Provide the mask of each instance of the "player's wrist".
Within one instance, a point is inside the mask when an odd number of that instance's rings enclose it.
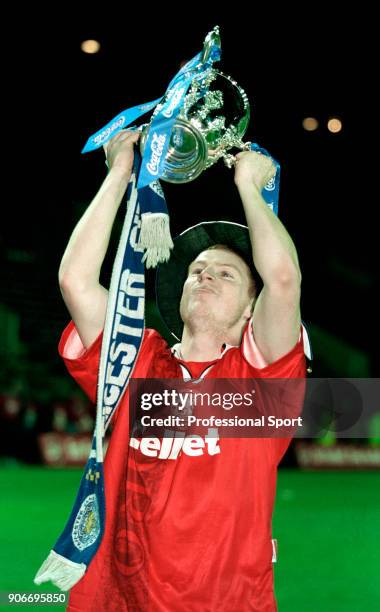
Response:
[[[112,181],[119,182],[122,184],[128,184],[129,181],[131,176],[131,169],[126,168],[122,166],[116,165],[114,165],[109,169],[108,176]]]

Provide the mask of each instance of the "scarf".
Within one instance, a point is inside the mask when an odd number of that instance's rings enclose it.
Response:
[[[144,330],[145,283],[144,274],[144,261],[148,268],[168,259],[173,245],[170,234],[166,202],[158,181],[138,190],[136,185],[141,159],[136,152],[133,170],[126,194],[127,206],[126,215],[113,268],[101,352],[98,381],[96,422],[89,456],[74,504],[65,528],[35,576],[34,582],[38,585],[49,580],[62,590],[68,590],[80,580],[99,547],[104,532],[105,516],[104,474],[103,467],[103,439],[108,426],[126,388],[136,362]]]

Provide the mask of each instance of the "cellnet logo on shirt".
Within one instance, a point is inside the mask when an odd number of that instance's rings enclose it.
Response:
[[[165,435],[162,439],[155,437],[148,437],[139,439],[131,437],[130,446],[135,449],[139,449],[141,453],[146,456],[161,459],[177,459],[182,452],[189,456],[199,456],[204,454],[215,455],[220,453],[218,430],[215,428],[209,428],[208,433],[203,437],[199,435],[191,435],[185,436],[183,432],[175,432],[170,430],[166,430]]]

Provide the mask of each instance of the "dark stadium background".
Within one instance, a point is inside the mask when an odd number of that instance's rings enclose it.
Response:
[[[9,110],[4,115],[4,146],[2,218],[0,229],[0,371],[1,479],[5,502],[1,513],[3,525],[19,514],[24,523],[30,499],[30,526],[42,532],[30,543],[29,562],[20,565],[13,559],[15,549],[23,551],[23,540],[7,532],[2,560],[9,570],[0,589],[36,590],[31,579],[64,522],[81,473],[75,469],[54,471],[38,466],[42,459],[35,436],[52,428],[52,406],[63,402],[85,413],[87,408],[57,355],[57,341],[69,318],[59,292],[56,272],[71,231],[107,172],[101,151],[82,156],[80,151],[88,137],[124,108],[159,97],[182,63],[201,50],[204,37],[217,23],[221,29],[222,59],[216,66],[234,78],[245,90],[251,103],[251,121],[246,137],[266,147],[282,166],[279,215],[297,245],[303,277],[302,315],[309,328],[314,352],[313,376],[320,377],[371,377],[378,372],[377,330],[374,300],[378,263],[375,251],[376,168],[368,146],[378,117],[371,112],[372,48],[371,17],[337,6],[307,5],[297,9],[235,5],[206,17],[204,7],[182,5],[149,7],[101,6],[65,7],[25,9],[8,21],[3,96]],[[278,530],[292,541],[287,529],[302,529],[303,538],[289,544],[293,558],[278,573],[279,610],[364,610],[376,594],[374,581],[364,573],[375,564],[371,528],[379,493],[378,472],[356,473],[307,473],[282,469],[279,475]],[[174,235],[200,220],[223,219],[245,222],[231,172],[220,162],[191,183],[179,186],[163,183]],[[153,274],[148,273],[147,323],[162,330],[153,301]],[[108,282],[121,219],[119,214],[103,273],[104,284]],[[98,39],[102,47],[97,55],[85,55],[79,45],[86,37]],[[301,596],[293,584],[304,576],[296,564],[296,555],[302,556],[307,577]],[[360,546],[361,580],[354,586],[354,547]],[[310,115],[319,120],[319,130],[305,132],[301,120]],[[330,117],[341,119],[342,132],[331,134],[325,125]],[[292,448],[282,467],[296,466]],[[44,502],[55,479],[54,497]],[[324,596],[313,592],[318,579]],[[5,398],[17,401],[4,411]],[[307,605],[309,594],[314,593],[315,603]],[[75,415],[70,428],[74,433],[77,421]]]

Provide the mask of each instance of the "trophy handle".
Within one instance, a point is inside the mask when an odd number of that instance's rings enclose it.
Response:
[[[231,168],[236,165],[237,160],[235,156],[231,154],[225,153],[222,154],[222,155],[225,165],[229,168]],[[234,145],[242,150],[251,150],[251,142],[242,143],[241,141],[239,142],[234,143]]]
[[[209,32],[204,41],[204,45],[201,60],[202,64],[210,60],[212,52],[217,48],[220,50],[221,46],[220,34],[219,30],[219,26],[215,26],[213,30]]]

